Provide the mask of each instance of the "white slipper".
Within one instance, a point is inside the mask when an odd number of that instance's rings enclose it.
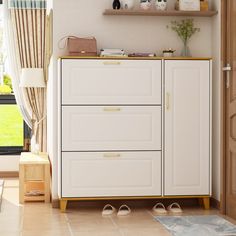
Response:
[[[167,214],[167,210],[166,210],[164,205],[161,203],[157,203],[152,209],[155,213],[165,215],[163,214]]]
[[[167,207],[169,208],[167,208],[170,213],[173,213],[178,214],[183,212],[179,204],[177,203],[172,203],[172,204]]]
[[[126,216],[130,214],[131,213],[131,209],[126,205],[122,205],[122,207],[121,205],[118,211],[117,216]]]
[[[112,205],[108,204],[106,205],[105,205],[102,211],[102,215],[105,216],[112,215],[115,211],[116,213],[116,210]]]

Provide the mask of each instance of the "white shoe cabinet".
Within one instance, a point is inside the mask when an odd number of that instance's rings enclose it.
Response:
[[[58,116],[59,132],[58,142],[59,160],[59,165],[58,169],[61,210],[64,211],[68,200],[107,199],[196,197],[204,201],[205,208],[209,208],[209,198],[211,194],[211,59],[193,59],[189,60],[156,58],[152,59],[113,59],[95,58],[91,59],[77,58],[61,58],[58,63],[59,71],[59,112]]]

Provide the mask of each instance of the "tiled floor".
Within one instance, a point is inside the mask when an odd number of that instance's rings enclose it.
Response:
[[[6,180],[3,198],[2,210],[0,214],[0,236],[81,236],[165,236],[170,235],[163,227],[163,226],[154,220],[153,215],[150,209],[140,208],[134,208],[130,216],[122,217],[117,217],[116,215],[108,217],[101,217],[101,208],[85,208],[69,209],[66,213],[62,214],[58,209],[53,209],[50,204],[38,203],[28,203],[23,205],[19,205],[18,200],[18,180]],[[201,209],[184,209],[185,214],[189,215],[206,214],[218,214],[217,210],[204,211]]]

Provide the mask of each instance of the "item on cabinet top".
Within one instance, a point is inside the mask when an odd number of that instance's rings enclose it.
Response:
[[[198,28],[194,27],[194,20],[192,19],[184,19],[186,20],[176,21],[171,21],[171,26],[170,26],[173,31],[175,31],[182,41],[184,45],[183,44],[183,49],[181,55],[182,56],[186,57],[190,56],[190,52],[188,48],[188,43],[190,39],[195,33],[200,31],[200,28]],[[166,27],[169,28],[169,26]]]
[[[125,51],[122,49],[101,49],[100,57],[101,56],[105,57],[106,56],[108,57],[119,56],[117,57],[122,56],[126,56]]]
[[[200,11],[200,0],[179,0],[179,10],[182,11]]]
[[[84,56],[97,56],[97,43],[95,38],[93,37],[82,38],[71,36],[68,39],[67,43],[69,55]]]
[[[97,38],[93,37],[80,38],[76,36],[65,36],[67,37],[63,37],[58,43],[58,48],[61,49],[65,49],[63,48],[67,47],[67,49],[69,56],[97,56],[97,44],[96,39]],[[60,46],[62,41],[65,44],[62,46]]]
[[[127,55],[130,57],[154,57],[157,55],[154,53],[131,53]]]
[[[209,5],[208,0],[200,0],[200,10],[203,11],[209,11]],[[175,4],[175,10],[179,10],[179,0],[177,0]]]
[[[144,10],[147,10],[151,8],[151,0],[140,0],[140,8]]]
[[[167,10],[167,0],[155,0],[155,5],[157,10],[159,10],[163,11]]]
[[[173,57],[175,50],[174,50],[171,48],[163,50],[163,57]]]
[[[200,0],[200,7],[201,11],[208,11],[209,9],[209,5],[208,0]]]
[[[118,0],[114,0],[112,5],[114,10],[115,8],[116,10],[120,9],[121,5],[120,1]]]
[[[134,0],[121,0],[121,5],[122,9],[130,9],[134,8]]]

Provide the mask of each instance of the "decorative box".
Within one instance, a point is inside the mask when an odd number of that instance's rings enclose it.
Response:
[[[179,0],[179,10],[186,11],[200,11],[200,0]]]

